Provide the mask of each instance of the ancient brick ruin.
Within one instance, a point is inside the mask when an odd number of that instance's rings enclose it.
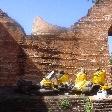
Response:
[[[88,78],[91,78],[92,74],[95,70],[96,68],[100,67],[106,69],[109,74],[109,59],[108,42],[107,44],[108,39],[108,35],[112,35],[112,0],[104,0],[94,5],[88,12],[87,16],[86,16],[82,18],[69,29],[60,27],[53,25],[47,23],[40,18],[36,19],[33,25],[33,28],[32,35],[26,35],[22,27],[16,22],[7,15],[7,14],[0,10],[0,85],[2,86],[15,85],[17,81],[20,77],[22,77],[28,80],[32,80],[35,83],[39,82],[45,74],[53,70],[64,70],[64,71],[69,73],[71,76],[77,72],[80,67],[84,67],[86,70],[88,74]],[[111,81],[111,76],[108,74],[107,77],[108,80]]]

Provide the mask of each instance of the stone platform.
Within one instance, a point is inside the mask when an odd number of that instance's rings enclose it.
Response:
[[[6,93],[0,92],[0,112],[85,112],[84,109],[85,106],[87,102],[86,99],[87,98],[89,97],[90,98],[93,105],[93,112],[112,112],[112,95],[109,96],[103,99],[95,99],[95,96],[88,96],[78,95],[80,96],[74,95],[67,95],[49,96],[42,96],[32,95],[16,94],[15,95],[13,91],[8,92],[7,90],[4,91],[8,93]],[[64,99],[67,99],[69,101],[70,105],[68,109],[64,109],[64,111],[60,106],[60,101]]]

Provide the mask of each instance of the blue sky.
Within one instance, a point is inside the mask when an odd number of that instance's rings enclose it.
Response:
[[[59,25],[60,26],[70,27],[72,25],[76,22],[82,17],[86,15],[88,10],[92,5],[91,1],[88,2],[88,0],[0,0],[0,8],[6,12],[7,12],[9,16],[10,16],[20,23],[24,29],[27,34],[31,34],[32,25],[33,21],[36,16],[40,16],[50,23]],[[110,43],[112,43],[112,39],[110,37],[109,42]],[[112,49],[112,44],[111,47]]]
[[[47,21],[53,24],[56,24],[62,26],[68,27],[74,24],[77,20],[81,18],[81,17],[86,15],[89,8],[91,7],[92,3],[87,0],[0,0],[0,8],[9,14],[9,16],[10,16],[20,23],[28,34],[32,33],[31,32],[32,23],[34,19],[36,16],[40,16],[44,18]]]

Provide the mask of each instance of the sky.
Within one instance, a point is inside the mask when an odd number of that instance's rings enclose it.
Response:
[[[8,15],[14,19],[21,24],[21,25],[24,29],[26,33],[27,34],[31,34],[32,30],[32,24],[35,18],[35,17],[39,16],[43,18],[45,20],[52,24],[61,26],[65,27],[69,27],[79,20],[79,19],[87,14],[88,10],[93,5],[91,1],[85,0],[0,0],[0,8],[4,11],[8,13]],[[109,38],[109,44],[112,43],[112,40],[112,38]],[[112,48],[112,44],[111,44],[110,48],[111,47]]]
[[[6,12],[7,12],[9,16],[10,16],[20,23],[24,29],[25,29],[26,33],[30,34],[31,33],[32,25],[33,21],[36,16],[40,16],[50,23],[59,25],[60,26],[70,27],[72,25],[78,20],[82,17],[86,15],[88,10],[92,5],[92,3],[87,0],[0,0],[0,8]]]

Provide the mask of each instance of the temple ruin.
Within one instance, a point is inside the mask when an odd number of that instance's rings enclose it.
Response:
[[[17,80],[21,77],[25,78],[23,79],[32,80],[34,84],[35,83],[39,82],[42,78],[47,73],[53,70],[63,70],[71,75],[75,74],[80,67],[84,67],[86,69],[88,76],[88,78],[91,78],[93,72],[99,67],[106,69],[107,73],[107,78],[109,82],[111,81],[111,77],[109,73],[109,59],[108,40],[108,36],[112,35],[112,0],[106,0],[99,2],[96,4],[90,9],[85,17],[83,17],[69,29],[65,28],[55,25],[50,24],[45,21],[40,17],[36,18],[33,24],[32,30],[32,34],[30,35],[25,34],[24,30],[20,25],[20,24],[16,22],[5,13],[1,10],[0,11],[0,86],[16,85]]]

